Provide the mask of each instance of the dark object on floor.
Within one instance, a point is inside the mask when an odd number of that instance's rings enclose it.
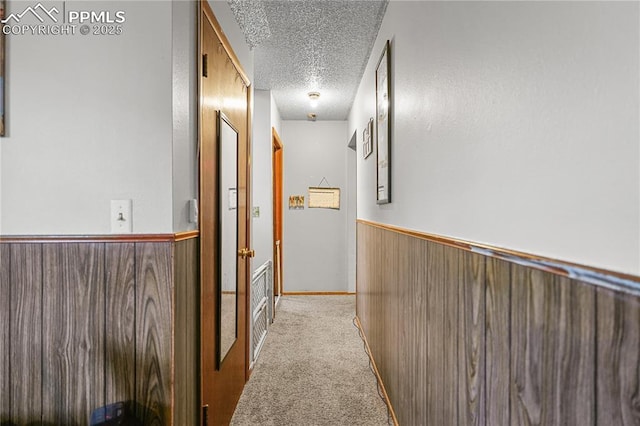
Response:
[[[90,423],[91,426],[140,426],[143,424],[137,418],[135,414],[135,404],[131,402],[117,402],[94,410],[92,413]]]

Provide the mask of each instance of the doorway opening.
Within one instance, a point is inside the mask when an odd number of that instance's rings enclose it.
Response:
[[[273,249],[274,269],[273,267],[274,274],[273,285],[274,303],[273,312],[275,317],[276,308],[282,295],[283,281],[283,241],[282,237],[283,195],[283,144],[275,128],[272,128],[273,170],[273,235],[274,245]]]

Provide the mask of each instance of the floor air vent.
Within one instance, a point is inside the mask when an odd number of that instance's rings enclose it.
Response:
[[[251,369],[258,358],[261,349],[265,341],[271,319],[272,289],[273,291],[272,278],[273,274],[272,269],[272,262],[269,260],[254,272],[251,285],[252,314],[251,335],[252,350],[251,353]]]

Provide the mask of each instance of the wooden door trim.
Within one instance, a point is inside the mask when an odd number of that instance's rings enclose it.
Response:
[[[275,127],[272,127],[272,135],[274,147],[279,150],[283,148],[283,144]]]
[[[273,257],[274,271],[278,274],[277,278],[274,272],[274,303],[275,305],[275,291],[279,279],[282,291],[283,286],[283,276],[282,267],[283,263],[282,230],[282,197],[278,200],[276,194],[278,181],[279,181],[281,190],[283,186],[282,180],[283,176],[282,172],[283,152],[284,145],[275,127],[272,127],[272,174],[273,208]],[[276,152],[280,150],[280,168],[277,169]],[[279,252],[276,245],[278,240],[280,241],[280,247]],[[276,206],[278,201],[280,204],[279,211]],[[279,296],[282,296],[283,291],[280,292]],[[278,210],[280,213],[280,217],[278,217]],[[282,190],[279,194],[282,196]],[[280,235],[277,234],[280,229]],[[275,308],[273,311],[275,317]]]
[[[252,166],[253,162],[252,155],[252,139],[253,93],[252,89],[247,85],[247,164],[246,187],[247,194],[246,223],[246,232],[247,246],[251,245],[252,215],[253,200],[252,197]],[[252,345],[251,336],[252,312],[251,303],[252,261],[249,257],[245,263],[246,270],[247,284],[245,302],[246,309],[245,310],[246,315],[245,324],[246,331],[245,348],[245,381],[249,380],[251,373],[251,358],[250,354]]]
[[[233,65],[238,73],[240,75],[246,86],[250,86],[250,81],[231,45],[215,16],[208,1],[209,0],[201,0],[202,10],[212,25],[215,32],[221,42],[223,47],[229,56]]]

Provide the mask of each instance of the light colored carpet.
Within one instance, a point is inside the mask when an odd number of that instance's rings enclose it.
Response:
[[[386,406],[379,396],[375,377],[369,367],[369,360],[358,332],[352,322],[355,315],[355,296],[286,296],[281,299],[277,312],[275,323],[271,325],[266,342],[240,400],[231,423],[238,426],[255,425],[363,425],[372,426],[389,424]]]

